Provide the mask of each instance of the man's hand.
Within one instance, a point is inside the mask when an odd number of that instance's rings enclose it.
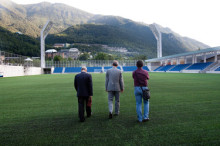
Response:
[[[121,90],[121,92],[122,94],[124,90]]]

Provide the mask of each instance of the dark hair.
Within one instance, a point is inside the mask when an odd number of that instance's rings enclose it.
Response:
[[[140,60],[138,61],[137,61],[136,65],[138,68],[143,67],[143,62],[144,61]]]
[[[114,60],[116,61],[113,61],[113,66],[118,66],[118,61]]]

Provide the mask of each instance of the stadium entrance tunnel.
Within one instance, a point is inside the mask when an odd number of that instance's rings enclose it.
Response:
[[[43,68],[42,71],[43,74],[51,74],[51,68]]]

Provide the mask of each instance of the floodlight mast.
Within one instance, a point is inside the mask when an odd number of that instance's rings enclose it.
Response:
[[[41,31],[41,68],[45,68],[45,40],[49,32],[52,27],[53,24],[49,19]]]
[[[154,35],[157,41],[157,58],[163,57],[162,56],[162,37],[161,33],[158,28],[156,24],[152,24],[151,23],[150,28]]]

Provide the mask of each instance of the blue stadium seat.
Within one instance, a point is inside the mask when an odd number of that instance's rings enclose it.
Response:
[[[169,70],[170,69],[176,65],[167,65],[165,66],[161,66],[155,69],[154,71],[161,71],[165,72]]]
[[[53,74],[54,73],[62,73],[63,69],[63,67],[55,67]]]
[[[102,67],[87,67],[87,72],[101,72],[102,71]]]
[[[65,73],[74,73],[81,72],[81,67],[66,67],[65,69]]]
[[[160,66],[153,71],[157,71],[164,67],[165,66]]]
[[[132,72],[136,70],[138,68],[135,66],[123,66],[123,71],[126,72]],[[143,66],[143,69],[149,71],[149,68],[147,66]]]
[[[176,65],[175,67],[168,71],[180,71],[188,67],[190,64],[178,64],[180,65]]]
[[[148,67],[147,66],[143,66],[143,69],[149,71],[150,71]]]
[[[191,66],[185,70],[203,70],[211,64],[214,62],[208,62],[206,63],[196,63]]]
[[[138,68],[135,66],[123,66],[123,71],[126,72],[132,72]]]
[[[220,67],[219,67],[214,71],[220,71]]]

